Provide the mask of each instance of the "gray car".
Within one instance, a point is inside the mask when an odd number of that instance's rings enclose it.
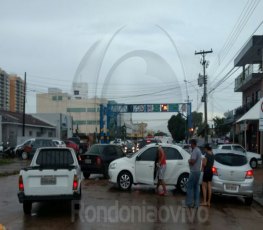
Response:
[[[231,196],[244,197],[246,205],[250,205],[253,201],[253,184],[254,182],[253,171],[249,163],[245,154],[243,153],[230,150],[214,150],[215,158],[213,169],[212,192],[215,194]]]

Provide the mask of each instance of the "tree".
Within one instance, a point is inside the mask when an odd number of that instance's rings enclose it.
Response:
[[[179,142],[185,139],[186,129],[186,121],[179,112],[177,115],[174,115],[169,119],[168,124],[168,129],[173,138],[176,142]]]
[[[167,134],[159,130],[153,135],[156,136],[167,136]]]
[[[193,112],[192,113],[192,119],[193,127],[195,130],[198,126],[198,130],[199,129],[202,127],[203,123],[202,121],[203,113],[199,112],[199,113],[195,111]]]
[[[214,125],[214,129],[216,136],[220,137],[225,136],[229,131],[230,133],[231,126],[227,124],[225,124],[225,118],[223,118],[215,117],[214,119],[213,117]]]

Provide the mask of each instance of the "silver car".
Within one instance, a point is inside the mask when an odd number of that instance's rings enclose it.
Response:
[[[253,184],[254,182],[253,171],[249,163],[245,154],[243,153],[230,150],[214,150],[215,159],[213,169],[212,192],[215,194],[244,197],[246,205],[251,205],[253,201]]]

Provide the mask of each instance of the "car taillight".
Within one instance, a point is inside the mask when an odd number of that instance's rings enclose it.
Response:
[[[19,177],[19,191],[24,191],[24,188],[23,179],[21,175]]]
[[[73,190],[77,190],[78,186],[78,179],[77,175],[74,175],[73,182]]]
[[[252,178],[253,178],[254,173],[253,170],[248,170],[246,173],[246,177],[247,179]]]
[[[97,165],[101,165],[102,161],[100,157],[96,157],[96,163]]]
[[[218,175],[217,170],[217,168],[213,167],[212,168],[213,175]]]

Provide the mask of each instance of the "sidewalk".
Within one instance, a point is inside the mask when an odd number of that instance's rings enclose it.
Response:
[[[30,163],[30,161],[22,160],[15,158],[13,163],[6,164],[2,165],[0,165],[0,176],[6,176],[11,175],[18,174],[21,168],[23,168],[27,167]]]
[[[262,207],[263,205],[263,165],[261,165],[255,170],[254,171],[254,179],[255,177],[254,184],[254,201],[261,205]]]

